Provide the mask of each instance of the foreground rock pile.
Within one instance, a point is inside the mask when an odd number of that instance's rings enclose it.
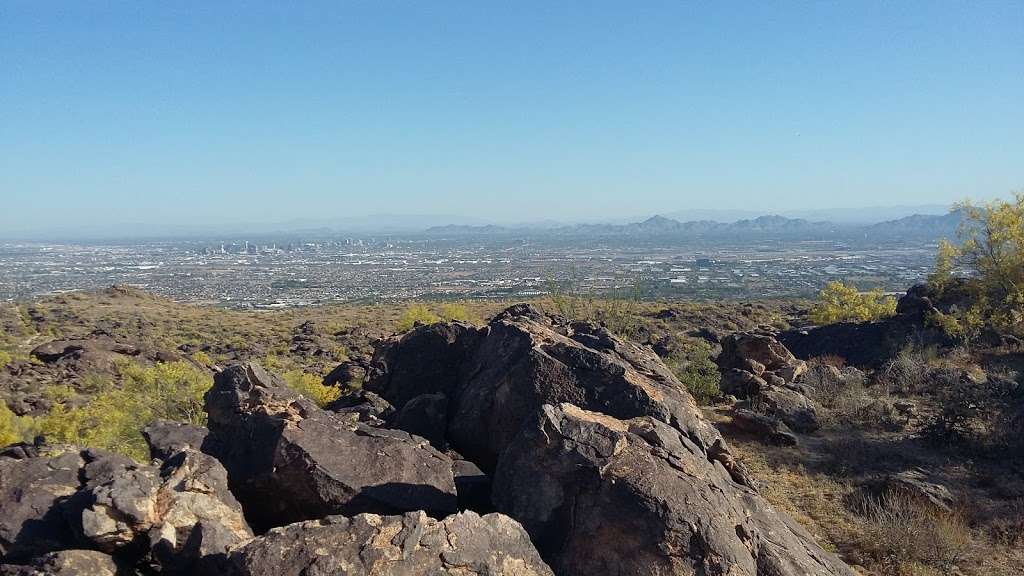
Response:
[[[722,374],[721,390],[744,401],[747,407],[736,410],[733,422],[740,428],[762,435],[775,444],[786,445],[796,444],[796,437],[792,432],[809,433],[820,429],[818,414],[821,408],[808,397],[808,389],[798,381],[807,370],[806,362],[799,360],[783,345],[772,336],[753,333],[736,333],[722,339],[722,351],[717,360]]]
[[[206,397],[209,429],[159,422],[145,431],[155,462],[143,466],[112,454],[77,448],[19,445],[0,451],[0,574],[119,574],[140,568],[166,574],[282,575],[296,574],[397,575],[721,575],[740,576],[853,575],[846,565],[819,547],[810,535],[758,495],[717,431],[705,420],[684,388],[652,351],[618,339],[597,325],[559,323],[528,306],[515,306],[480,328],[458,322],[425,326],[381,343],[367,372],[366,387],[323,410],[253,363],[234,365],[219,373]],[[761,362],[765,370],[744,364],[771,391],[766,372],[792,383],[800,367]]]

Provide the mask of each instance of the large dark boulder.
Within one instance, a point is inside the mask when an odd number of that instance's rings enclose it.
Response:
[[[459,383],[459,375],[468,355],[475,347],[480,331],[469,323],[453,322],[421,326],[405,334],[378,343],[363,389],[379,394],[398,409],[411,399],[422,394],[440,392],[451,398]]]
[[[0,458],[0,554],[6,562],[22,561],[48,552],[72,547],[75,541],[74,535],[64,517],[61,505],[76,493],[81,485],[80,472],[85,464],[82,454],[74,450],[59,455],[22,458]]]
[[[817,357],[832,356],[840,357],[849,365],[868,368],[877,368],[893,357],[907,344],[915,341],[944,342],[945,337],[917,320],[916,316],[901,315],[890,319],[874,322],[853,323],[845,322],[810,328],[780,332],[778,339],[798,357],[806,360]]]
[[[512,441],[524,420],[546,403],[570,402],[582,407],[621,418],[649,415],[678,428],[700,446],[710,446],[721,437],[704,419],[681,383],[652,351],[617,338],[604,328],[590,323],[562,324],[527,305],[515,305],[497,316],[482,330],[458,323],[429,325],[384,343],[377,351],[365,388],[378,393],[401,410],[410,400],[423,394],[444,394],[447,399],[447,444],[486,470],[492,470],[501,454]]]
[[[60,361],[72,362],[84,359],[101,359],[113,354],[133,356],[140,354],[140,350],[133,345],[116,341],[113,337],[103,331],[96,331],[84,337],[56,340],[36,346],[31,352],[32,356],[45,363],[52,363]]]
[[[338,386],[342,387],[351,385],[360,382],[365,378],[366,370],[362,365],[352,361],[347,361],[340,364],[325,376],[323,380],[323,384],[329,386]]]
[[[204,427],[185,423],[163,420],[156,420],[143,428],[142,434],[148,445],[151,459],[164,460],[187,448],[199,450],[205,441],[209,431]]]
[[[422,394],[411,399],[396,413],[389,423],[391,427],[397,428],[427,439],[438,451],[447,449],[446,435],[448,398],[442,393]]]
[[[850,568],[816,544],[811,536],[794,521],[776,511],[752,489],[734,482],[727,471],[693,440],[657,418],[644,417],[622,420],[583,410],[570,404],[545,405],[531,417],[501,459],[494,480],[494,501],[500,511],[518,519],[530,534],[539,551],[557,573],[564,576],[610,574],[623,576],[717,574],[736,576],[854,576]]]
[[[541,559],[521,526],[513,520],[500,514],[490,514],[482,517],[470,511],[435,521],[419,511],[398,516],[358,515],[352,518],[337,516],[277,528],[241,547],[231,555],[237,576],[291,576],[341,574],[354,576],[552,576],[552,572]]]
[[[401,431],[376,428],[325,410],[284,386],[280,380],[253,363],[232,365],[216,376],[214,384],[205,397],[210,433],[205,450],[209,446],[228,470],[232,491],[245,507],[247,518],[260,529],[336,514],[354,515],[365,512],[395,514],[418,509],[440,516],[456,511],[457,503],[451,459],[433,448],[425,440]]]

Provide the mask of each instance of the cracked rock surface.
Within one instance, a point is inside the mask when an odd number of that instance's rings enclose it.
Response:
[[[503,457],[495,474],[493,497],[498,510],[520,520],[556,573],[567,576],[606,574],[626,576],[711,574],[735,576],[792,576],[803,575],[854,576],[850,568],[816,544],[811,536],[785,514],[780,514],[752,489],[734,482],[719,461],[709,460],[703,450],[683,434],[655,418],[645,417],[623,420],[583,410],[571,404],[546,405],[522,430]]]
[[[440,517],[458,510],[451,458],[431,447],[425,439],[400,431],[373,427],[325,410],[290,389],[255,363],[233,365],[216,376],[214,385],[206,396],[210,433],[204,446],[215,446],[215,454],[228,471],[232,489],[255,528],[262,529],[334,514],[354,515],[365,512],[392,513],[421,510]]]
[[[334,516],[275,529],[236,550],[231,557],[234,573],[240,576],[287,576],[341,574],[352,576],[386,575],[397,576],[552,576],[552,572],[540,558],[522,527],[515,521],[500,514],[478,515],[472,512],[463,512],[438,521],[421,512],[411,512],[400,516],[358,515],[354,517]]]

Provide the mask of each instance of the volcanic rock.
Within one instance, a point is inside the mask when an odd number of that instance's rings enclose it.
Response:
[[[129,576],[136,573],[129,565],[101,552],[90,550],[64,550],[46,554],[35,559],[29,565],[0,565],[0,576]]]
[[[149,447],[151,459],[165,460],[174,454],[188,448],[200,450],[209,432],[205,427],[166,420],[156,420],[143,428],[142,433]]]
[[[815,543],[812,537],[794,521],[777,512],[751,488],[735,483],[719,462],[709,459],[706,450],[669,425],[649,416],[623,420],[583,410],[570,404],[544,405],[528,422],[502,457],[495,475],[494,500],[499,510],[518,519],[531,535],[540,552],[557,573],[566,576],[608,574],[635,576],[654,574],[668,575],[725,574],[732,576],[802,576],[807,575],[854,576],[851,569]]]
[[[410,512],[400,516],[384,516],[361,514],[351,518],[336,516],[276,528],[236,550],[231,556],[237,576],[300,576],[318,574],[341,574],[355,576],[554,576],[541,559],[523,528],[514,520],[499,514],[489,514],[482,517],[472,512],[464,512],[438,521],[421,512]]]
[[[587,323],[561,324],[528,305],[515,305],[497,316],[481,330],[460,322],[422,327],[383,343],[377,352],[365,388],[377,392],[399,409],[418,395],[442,393],[447,397],[447,443],[486,471],[492,469],[525,420],[546,403],[570,402],[582,407],[624,419],[647,415],[676,427],[701,447],[711,446],[721,436],[704,420],[688,392],[652,350],[621,340],[602,327]]]
[[[365,512],[394,513],[417,510],[442,515],[456,511],[457,503],[451,458],[431,447],[427,441],[400,431],[374,428],[322,409],[309,400],[286,388],[281,381],[254,363],[232,365],[216,376],[214,386],[205,394],[210,433],[204,450],[211,446],[228,471],[233,493],[242,503],[253,526],[264,528],[335,514],[353,515]]]

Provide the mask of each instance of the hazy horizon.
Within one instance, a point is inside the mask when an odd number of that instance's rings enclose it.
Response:
[[[779,214],[892,206],[945,205],[968,198],[982,201],[1024,188],[1020,135],[1024,130],[1024,3],[805,4],[702,6],[663,2],[634,5],[599,2],[582,9],[545,3],[493,4],[237,4],[233,3],[119,4],[96,6],[13,2],[0,5],[0,152],[0,236],[135,226],[145,230],[370,217],[374,215],[449,215],[469,221],[507,223],[627,220],[688,211]]]

